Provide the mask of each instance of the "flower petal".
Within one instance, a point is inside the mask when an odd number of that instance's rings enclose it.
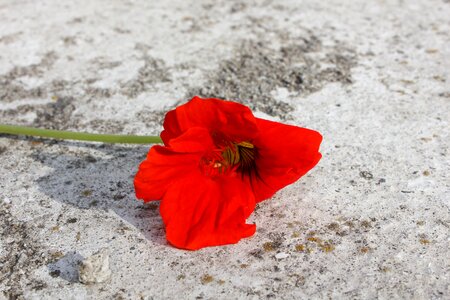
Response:
[[[255,194],[256,201],[259,202],[271,197],[278,190],[296,181],[317,164],[322,155],[318,152],[322,138],[321,134],[316,131],[304,128],[293,126],[256,118],[260,135],[253,141],[258,150],[258,156],[256,160],[258,175],[249,179]]]
[[[214,246],[237,243],[240,239],[251,236],[255,233],[256,225],[252,224],[246,224],[246,220],[255,208],[255,200],[251,189],[238,177],[223,176],[212,179],[199,173],[196,175],[192,174],[184,179],[172,184],[164,196],[159,209],[166,227],[167,240],[174,246],[185,249],[194,250],[209,246]]]
[[[165,147],[156,145],[151,148],[146,159],[142,162],[136,175],[134,181],[136,195],[138,199],[143,199],[145,202],[153,200],[160,200],[172,182],[199,170],[199,162],[203,153],[213,148],[213,142],[207,130],[202,128],[192,128],[177,138],[170,141],[170,147]]]
[[[170,140],[177,137],[192,127],[198,127],[207,128],[210,133],[220,133],[237,142],[248,140],[254,137],[257,131],[256,122],[255,118],[249,108],[239,103],[211,98],[205,99],[195,97],[185,104],[179,106],[175,109],[167,113],[164,122],[164,130],[161,134],[161,137],[167,146]]]

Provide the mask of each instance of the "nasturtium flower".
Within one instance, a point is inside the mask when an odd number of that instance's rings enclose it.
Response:
[[[256,118],[248,107],[235,102],[216,99],[195,98],[166,114],[161,135],[164,146],[156,145],[151,148],[146,158],[141,164],[134,180],[136,197],[145,201],[161,200],[160,211],[166,230],[166,237],[169,243],[178,248],[194,250],[209,246],[214,246],[237,243],[240,239],[252,236],[256,229],[256,224],[247,224],[246,220],[254,210],[256,203],[269,198],[278,190],[296,181],[317,164],[322,155],[318,152],[322,137],[318,132],[308,129]]]

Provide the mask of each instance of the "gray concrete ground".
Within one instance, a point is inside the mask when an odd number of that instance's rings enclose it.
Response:
[[[250,220],[258,225],[257,234],[235,245],[187,252],[167,246],[157,204],[144,205],[135,199],[132,180],[148,146],[116,146],[0,136],[0,299],[291,299],[295,298],[368,299],[450,299],[450,191],[449,187],[450,43],[450,2],[441,0],[265,1],[144,1],[92,0],[66,1],[0,0],[0,123],[25,124],[39,127],[108,133],[158,134],[165,112],[195,94],[233,99],[251,106],[258,116],[315,129],[323,133],[322,160],[308,175],[258,206]],[[109,260],[110,276],[79,280],[78,263],[99,251]],[[106,268],[103,262],[89,262],[86,268]]]

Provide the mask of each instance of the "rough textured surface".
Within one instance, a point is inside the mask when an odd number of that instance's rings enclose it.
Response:
[[[109,264],[109,257],[108,250],[105,248],[87,258],[81,261],[78,269],[79,275],[79,282],[86,284],[92,284],[106,282],[111,278],[111,272]]]
[[[322,162],[302,180],[279,192],[273,199],[260,204],[251,219],[259,227],[255,236],[235,245],[192,252],[176,250],[166,244],[157,204],[144,205],[134,199],[132,178],[149,147],[140,146],[113,146],[0,136],[0,298],[14,299],[77,298],[107,299],[212,298],[383,298],[450,299],[450,194],[449,183],[450,47],[450,3],[442,0],[393,1],[288,1],[58,1],[4,0],[0,2],[0,121],[6,123],[95,132],[149,134],[159,134],[164,112],[195,94],[230,98],[252,106],[257,115],[319,130],[324,136]],[[78,282],[78,262],[105,247],[110,252],[111,281],[87,286]]]

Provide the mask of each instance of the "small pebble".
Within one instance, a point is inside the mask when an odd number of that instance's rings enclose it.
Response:
[[[107,249],[101,249],[101,250],[89,257],[85,259],[80,263],[79,270],[79,279],[81,283],[86,284],[91,284],[104,282],[108,280],[111,276],[111,271],[109,267],[109,257]]]
[[[284,252],[279,252],[281,253],[277,253],[275,256],[275,258],[281,260],[281,259],[285,259],[285,258],[289,257],[289,254],[288,254]]]

